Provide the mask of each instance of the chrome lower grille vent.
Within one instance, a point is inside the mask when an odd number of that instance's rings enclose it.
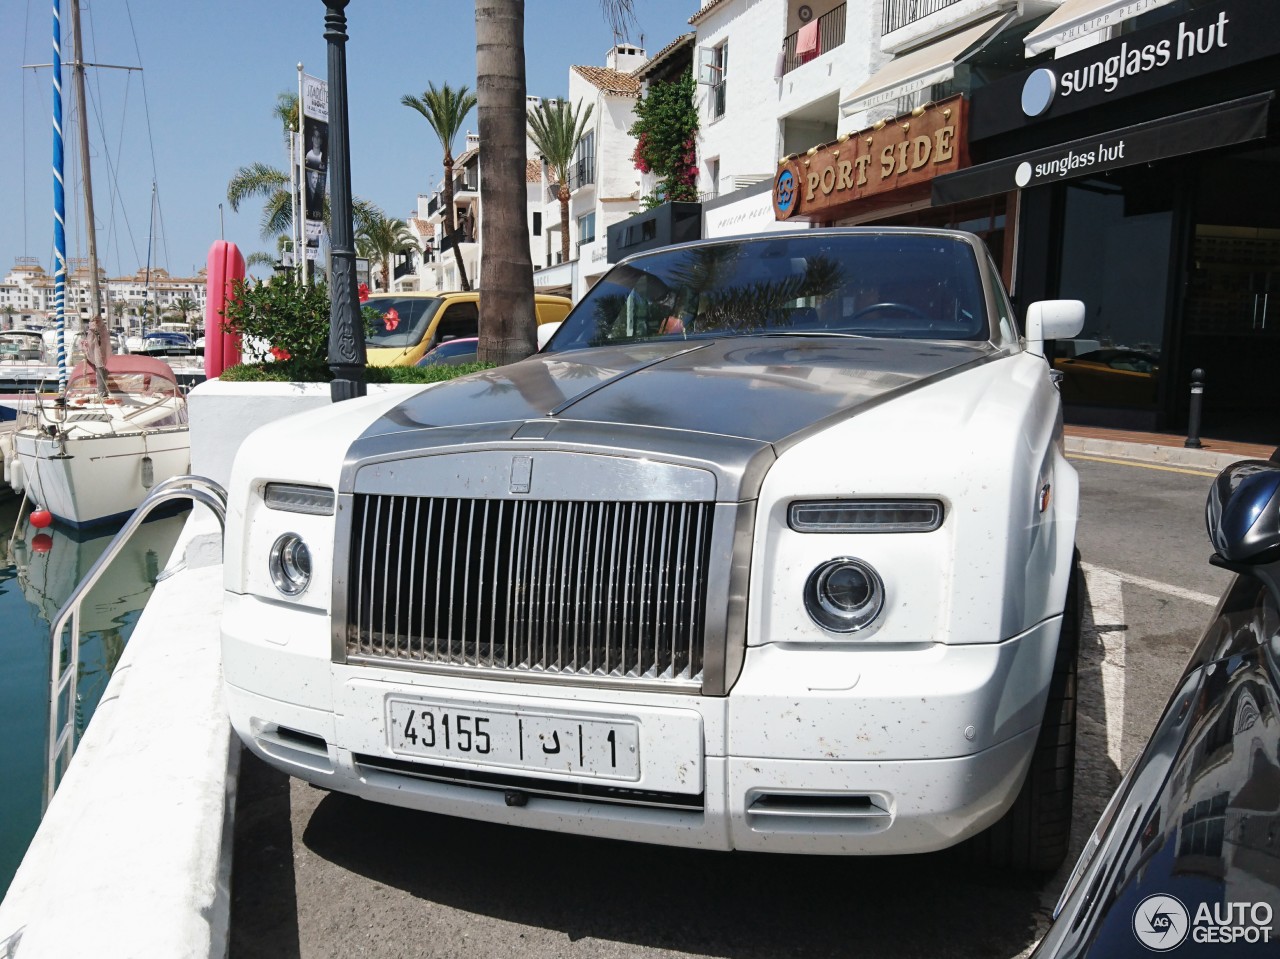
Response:
[[[348,598],[347,651],[349,660],[557,674],[588,679],[698,683],[702,674],[704,619],[713,503],[494,500],[358,494],[354,497],[350,594]]]

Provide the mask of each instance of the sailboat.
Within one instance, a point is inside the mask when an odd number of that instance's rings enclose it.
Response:
[[[51,400],[44,398],[23,415],[11,439],[14,459],[7,470],[9,484],[68,525],[84,526],[120,518],[136,509],[154,483],[188,472],[190,447],[186,402],[170,366],[155,357],[113,354],[102,315],[90,169],[79,8],[79,0],[70,0],[73,35],[73,88],[77,106],[92,308],[83,361],[67,376],[66,361],[65,287],[67,278],[63,168],[60,25],[59,0],[53,0],[53,150],[55,217],[55,299],[59,393]]]

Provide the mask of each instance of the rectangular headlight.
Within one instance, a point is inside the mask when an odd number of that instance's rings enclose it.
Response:
[[[941,502],[930,500],[876,501],[854,501],[797,502],[790,505],[788,518],[790,527],[799,532],[838,533],[884,533],[929,532],[939,528],[943,519],[943,507]]]
[[[265,488],[264,500],[267,507],[276,510],[317,515],[333,515],[335,510],[335,495],[332,490],[324,487],[279,483],[268,483]]]

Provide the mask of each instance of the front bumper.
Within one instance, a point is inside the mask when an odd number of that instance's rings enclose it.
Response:
[[[931,643],[909,648],[799,648],[773,644],[749,647],[740,677],[728,697],[570,685],[434,675],[331,663],[328,617],[228,593],[223,622],[226,698],[233,726],[251,750],[274,766],[318,786],[410,808],[513,825],[688,847],[828,854],[893,854],[931,851],[955,844],[994,823],[1015,798],[1034,747],[1058,631],[1057,618],[999,644],[952,646]],[[385,719],[388,696],[444,700],[477,708],[511,708],[622,717],[638,723],[642,761],[639,780],[604,790],[591,777],[490,767],[454,760],[408,761],[389,747]]]

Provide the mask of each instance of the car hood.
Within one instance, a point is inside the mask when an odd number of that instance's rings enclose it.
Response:
[[[535,419],[623,424],[683,430],[776,443],[828,418],[847,413],[997,355],[991,344],[872,339],[773,337],[762,336],[646,344],[539,355],[514,364],[459,379],[420,394],[390,410],[366,435]]]
[[[356,440],[348,451],[342,488],[353,489],[357,471],[376,462],[470,448],[569,447],[619,455],[652,456],[703,464],[716,473],[721,497],[749,498],[780,450],[828,424],[959,371],[1006,354],[989,344],[839,337],[741,336],[709,340],[678,340],[538,355],[514,364],[453,380],[423,391],[389,409]]]

